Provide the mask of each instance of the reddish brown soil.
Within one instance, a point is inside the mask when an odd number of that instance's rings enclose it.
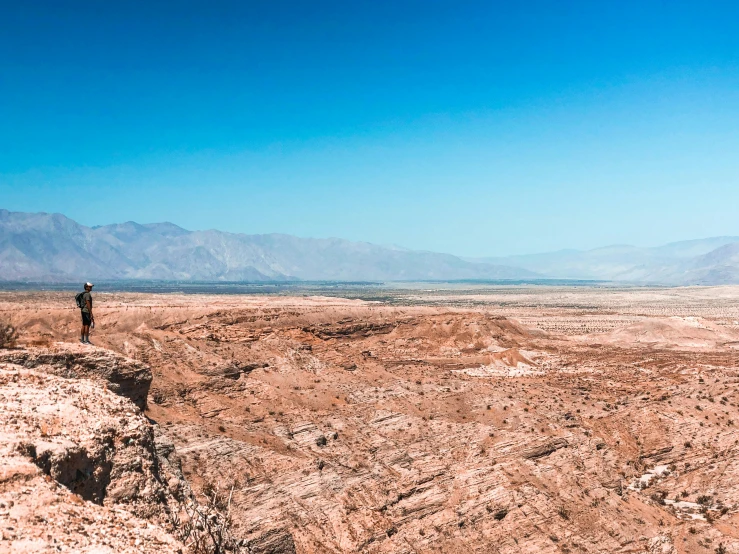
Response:
[[[232,490],[236,532],[246,538],[263,537],[268,552],[354,552],[678,552],[739,552],[739,414],[736,384],[739,379],[739,291],[733,288],[614,291],[610,290],[537,288],[487,292],[407,293],[409,307],[320,298],[98,294],[96,344],[150,364],[153,375],[147,414],[174,440],[195,490],[207,485]],[[41,344],[75,340],[78,315],[62,293],[3,293],[0,317],[11,318],[21,329],[25,343]]]

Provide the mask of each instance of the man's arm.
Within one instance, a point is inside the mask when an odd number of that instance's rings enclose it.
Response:
[[[94,320],[94,317],[92,307],[92,302],[91,298],[88,297],[86,300],[86,306],[89,312],[91,320]]]

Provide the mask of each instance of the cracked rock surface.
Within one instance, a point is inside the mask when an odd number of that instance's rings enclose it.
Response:
[[[175,471],[162,471],[156,452],[154,429],[135,405],[129,399],[116,395],[92,380],[55,377],[56,368],[43,363],[33,363],[34,370],[4,361],[0,365],[0,552],[181,552],[182,546],[167,533],[170,507],[176,508],[179,482]],[[98,356],[116,358],[116,354],[100,352]],[[47,361],[51,354],[45,351],[39,358]],[[168,476],[172,486],[161,481]],[[36,353],[27,353],[26,362]]]

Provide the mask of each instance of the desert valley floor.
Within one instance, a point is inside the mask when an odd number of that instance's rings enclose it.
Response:
[[[145,415],[178,456],[184,477],[196,495],[218,491],[231,498],[233,532],[254,553],[371,553],[739,553],[739,287],[651,288],[512,286],[458,286],[439,288],[428,284],[347,299],[327,296],[168,294],[96,292],[94,347],[78,344],[78,315],[71,292],[1,291],[0,320],[11,321],[21,332],[18,348],[0,352],[0,431],[6,438],[2,456],[20,460],[18,446],[8,447],[21,431],[48,443],[56,433],[77,441],[61,423],[65,413],[54,415],[58,430],[39,420],[51,412],[43,401],[66,390],[62,379],[24,371],[76,357],[119,355],[152,370]],[[43,508],[42,495],[23,492],[43,489],[55,475],[38,464],[0,473],[0,552],[97,551],[94,532],[72,537],[75,530]],[[111,528],[129,527],[163,536],[137,539],[161,552],[176,551],[162,522],[133,502],[131,523],[114,502],[127,494],[123,483],[112,493],[101,490],[58,502],[76,514],[87,504],[114,511],[98,516],[127,519]],[[41,387],[38,395],[15,405],[23,378]],[[146,474],[141,452],[118,470]],[[73,427],[97,412],[91,407],[66,416]],[[85,398],[95,397],[81,384],[74,390]],[[55,517],[60,535],[45,531]],[[90,438],[102,426],[92,420]],[[18,421],[34,422],[24,432]]]

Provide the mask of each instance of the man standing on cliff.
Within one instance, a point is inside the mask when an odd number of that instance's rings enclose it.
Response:
[[[90,327],[94,326],[93,303],[91,292],[94,285],[88,281],[84,286],[84,292],[80,294],[80,298],[77,302],[81,309],[82,323],[82,328],[80,342],[84,344],[92,344],[89,339]]]

